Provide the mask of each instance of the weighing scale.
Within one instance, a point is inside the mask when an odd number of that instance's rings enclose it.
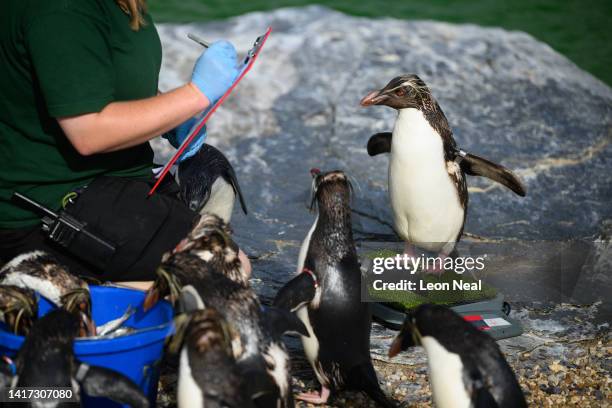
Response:
[[[459,304],[449,307],[480,330],[487,333],[497,340],[521,335],[523,331],[522,327],[518,321],[509,317],[510,309],[510,305],[504,301],[503,295],[497,294],[496,298],[469,303]],[[406,317],[406,312],[402,311],[397,308],[385,303],[372,303],[372,311],[374,319],[386,327],[396,330],[400,329]]]

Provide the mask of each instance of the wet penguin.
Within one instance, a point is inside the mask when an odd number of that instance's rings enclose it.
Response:
[[[231,337],[229,325],[215,309],[210,308],[177,317],[176,321],[184,321],[176,324],[177,332],[170,346],[172,348],[180,348],[180,361],[177,394],[177,403],[179,408],[193,407],[220,408],[243,408],[254,407],[253,402],[247,392],[246,382],[238,367],[232,351]]]
[[[173,253],[166,255],[158,271],[158,277],[144,299],[146,309],[163,296],[170,295],[170,301],[179,302],[179,311],[187,312],[210,307],[218,310],[231,328],[232,347],[239,369],[247,380],[247,392],[256,400],[257,406],[293,407],[289,357],[285,346],[281,339],[283,333],[293,331],[307,334],[305,327],[292,313],[272,308],[264,308],[260,303],[241,266],[237,247],[229,235],[227,225],[218,217],[206,213],[185,240],[178,244]]]
[[[91,300],[88,284],[80,278],[72,274],[51,255],[43,251],[34,251],[17,256],[0,269],[0,285],[13,285],[34,290],[56,305],[74,313],[81,313],[88,323],[87,328],[81,335],[95,335],[96,331],[91,312]]]
[[[180,197],[193,211],[201,213],[207,212],[215,214],[222,218],[226,223],[230,221],[236,195],[238,196],[243,212],[247,215],[247,208],[234,170],[230,163],[220,150],[205,143],[195,155],[181,162],[178,167],[178,181],[180,188]]]
[[[0,319],[9,329],[13,333],[19,335],[27,335],[38,315],[38,301],[36,293],[33,290],[12,285],[0,285]]]
[[[437,253],[443,258],[450,254],[463,231],[468,203],[468,193],[465,174],[483,176],[502,184],[521,196],[525,196],[525,190],[519,179],[507,169],[480,157],[465,152],[458,148],[444,113],[424,82],[417,75],[405,75],[393,79],[382,89],[370,93],[361,100],[362,106],[385,105],[398,110],[398,116],[392,133],[380,133],[371,137],[368,143],[368,153],[372,156],[390,151],[388,186],[396,231],[406,243],[406,254],[415,255],[412,244]]]
[[[321,392],[301,394],[296,398],[316,404],[326,403],[331,392],[345,388],[363,391],[380,405],[386,407],[395,406],[385,395],[380,388],[370,355],[371,310],[368,303],[362,303],[360,286],[361,272],[352,234],[350,201],[350,184],[344,173],[337,171],[321,174],[313,171],[313,204],[317,203],[318,215],[301,248],[298,263],[298,275],[281,288],[274,301],[275,306],[295,311],[308,329],[309,337],[301,336],[306,356],[310,363],[322,388]]]
[[[390,347],[389,358],[410,347],[420,345],[424,347],[428,357],[429,377],[435,406],[439,408],[484,407],[515,408],[527,407],[526,401],[515,376],[495,341],[488,335],[480,331],[450,309],[442,306],[425,304],[419,307],[407,317],[400,332]]]
[[[88,365],[77,360],[73,353],[73,342],[78,333],[82,322],[77,315],[68,312],[62,309],[55,309],[37,321],[26,338],[14,361],[15,375],[11,381],[16,387],[69,387],[73,389],[73,395],[78,398],[80,388],[89,396],[96,397],[106,397],[120,403],[128,404],[133,407],[145,407],[149,406],[148,400],[133,382],[121,374],[109,369]],[[45,400],[38,403],[32,403],[33,407],[54,407],[60,405],[60,401],[51,401]]]

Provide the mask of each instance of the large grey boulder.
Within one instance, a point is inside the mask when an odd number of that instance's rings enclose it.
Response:
[[[609,330],[609,323],[598,325],[593,317],[609,307],[609,301],[583,308],[561,303],[570,298],[586,303],[609,298],[612,257],[612,90],[543,43],[526,34],[491,28],[433,22],[357,18],[315,6],[249,14],[222,22],[186,25],[158,25],[165,53],[160,88],[166,90],[186,82],[201,48],[185,36],[191,31],[210,41],[222,38],[230,39],[242,54],[251,47],[253,39],[271,25],[274,31],[254,68],[210,122],[208,142],[223,150],[235,167],[251,213],[246,217],[236,209],[232,223],[239,243],[254,259],[254,285],[266,302],[294,272],[299,247],[314,219],[307,209],[312,167],[345,170],[355,182],[354,227],[360,251],[397,244],[379,241],[397,241],[390,227],[391,215],[387,195],[387,157],[369,158],[364,147],[371,133],[391,130],[396,113],[385,107],[360,108],[359,99],[401,73],[416,73],[428,83],[448,118],[460,146],[515,170],[526,183],[528,194],[524,200],[485,179],[469,178],[470,202],[466,232],[483,237],[471,241],[485,245],[510,242],[513,249],[494,262],[493,282],[508,298],[525,330],[524,336],[499,342],[522,380],[529,379],[534,367],[569,358],[568,350],[585,355],[582,342]],[[413,383],[393,366],[377,362],[380,377],[396,397],[412,404],[429,400],[424,353],[417,351],[401,355],[393,361],[410,364],[406,375],[422,377],[422,383]],[[372,335],[372,355],[383,361],[394,333],[375,324]],[[310,380],[306,387],[314,386],[311,370],[297,353],[292,372]],[[158,160],[166,159],[172,151],[164,142],[154,141]],[[367,406],[355,396],[348,397],[353,406]],[[544,309],[541,300],[552,300],[554,304]],[[572,267],[564,267],[565,259],[571,260]],[[528,253],[531,261],[519,263]]]
[[[528,194],[524,199],[485,179],[469,178],[470,202],[466,232],[489,238],[548,240],[589,239],[601,233],[605,221],[612,219],[612,144],[612,90],[543,43],[522,32],[436,22],[357,18],[316,6],[249,14],[222,22],[186,25],[159,24],[164,53],[160,88],[164,91],[187,81],[194,61],[202,49],[185,36],[191,31],[208,40],[227,38],[244,54],[256,36],[272,25],[274,31],[254,68],[210,122],[208,141],[224,151],[236,168],[250,211],[248,218],[236,211],[233,222],[238,242],[255,258],[255,277],[267,283],[259,285],[261,294],[269,298],[294,270],[299,246],[314,218],[306,210],[310,184],[309,168],[342,169],[352,176],[356,189],[354,227],[358,239],[392,238],[386,186],[387,157],[369,158],[364,147],[371,133],[392,129],[396,112],[386,107],[361,108],[359,98],[401,73],[416,73],[427,82],[448,118],[460,146],[515,170],[526,183]],[[167,158],[170,151],[162,142],[154,142],[159,159]]]

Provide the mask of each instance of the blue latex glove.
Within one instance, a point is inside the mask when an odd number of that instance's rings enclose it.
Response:
[[[195,117],[189,119],[179,126],[163,135],[164,138],[168,140],[173,147],[178,149],[181,144],[187,137],[191,129],[196,123],[197,119]],[[204,143],[206,136],[206,125],[204,125],[197,135],[185,150],[178,160],[180,162],[196,154]]]
[[[208,99],[212,105],[229,89],[238,75],[239,71],[237,65],[237,54],[233,45],[226,41],[216,41],[206,50],[202,54],[198,59],[195,64],[191,80]]]

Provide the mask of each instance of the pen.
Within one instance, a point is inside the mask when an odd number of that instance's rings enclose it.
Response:
[[[207,48],[209,47],[209,43],[203,40],[197,36],[191,33],[188,33],[187,36],[190,39],[204,47]]]

